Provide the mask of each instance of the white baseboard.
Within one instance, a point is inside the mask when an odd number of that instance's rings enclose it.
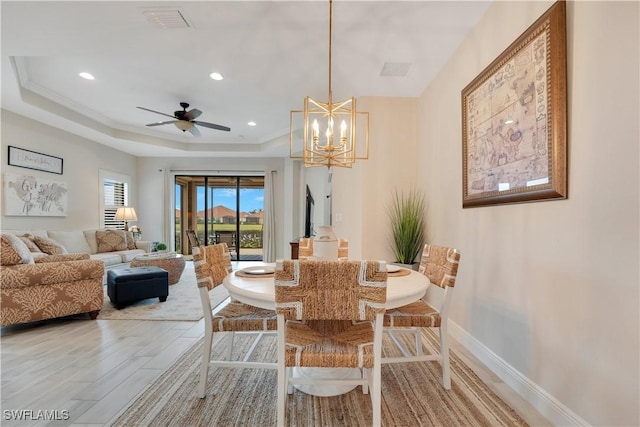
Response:
[[[519,395],[528,402],[541,414],[555,426],[587,426],[591,425],[584,420],[539,386],[514,368],[467,332],[456,323],[449,320],[448,331],[453,337]]]

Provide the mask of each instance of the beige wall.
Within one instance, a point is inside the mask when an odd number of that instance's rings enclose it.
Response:
[[[332,181],[334,228],[336,235],[349,240],[349,256],[356,258],[381,259],[393,262],[393,253],[388,243],[390,237],[386,207],[390,204],[395,189],[404,190],[412,187],[425,188],[424,183],[418,182],[416,173],[417,161],[416,157],[418,120],[417,112],[418,100],[414,98],[390,98],[366,97],[358,100],[358,110],[370,113],[370,146],[369,159],[357,161],[352,169],[334,168]],[[335,217],[342,214],[343,222],[336,222]]]
[[[103,169],[131,176],[132,184],[137,181],[136,158],[132,156],[102,145],[2,109],[1,149],[0,154],[2,172],[25,173],[41,178],[66,182],[68,191],[68,213],[66,217],[31,217],[5,216],[3,207],[1,216],[3,229],[29,230],[34,228],[48,230],[72,230],[98,228],[100,224],[100,187],[99,170]],[[8,166],[6,157],[9,145],[63,158],[63,175],[59,175],[12,166]],[[135,207],[138,195],[136,186],[132,185],[130,196],[131,204]]]
[[[639,142],[639,63],[638,2],[581,2],[568,4],[569,200],[465,209],[461,209],[461,90],[550,6],[549,2],[496,2],[420,99],[418,180],[426,185],[429,199],[428,230],[430,242],[458,247],[463,254],[451,316],[460,338],[484,351],[487,358],[496,357],[508,369],[516,369],[515,376],[522,375],[515,387],[543,408],[549,418],[558,424],[587,423],[594,425],[639,425],[638,403],[639,359],[639,227]],[[552,401],[542,402],[546,391]]]

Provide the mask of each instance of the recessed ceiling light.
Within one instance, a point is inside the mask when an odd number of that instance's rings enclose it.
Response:
[[[249,121],[248,124],[250,126],[256,126],[256,122],[252,121]]]
[[[79,76],[85,79],[89,80],[93,80],[95,79],[94,76],[87,72],[82,72],[78,74],[80,75]]]
[[[213,80],[223,80],[223,76],[219,73],[215,72],[213,73],[211,73],[210,76]]]

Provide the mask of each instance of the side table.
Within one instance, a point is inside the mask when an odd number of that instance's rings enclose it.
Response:
[[[185,261],[183,255],[172,252],[167,253],[152,253],[138,256],[133,259],[130,264],[131,267],[140,267],[153,266],[161,268],[168,272],[169,285],[176,284],[180,279],[185,267]]]

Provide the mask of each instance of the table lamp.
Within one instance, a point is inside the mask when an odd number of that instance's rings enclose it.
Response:
[[[125,231],[128,231],[128,221],[138,221],[137,217],[134,207],[129,207],[124,206],[118,208],[115,216],[115,220],[120,221],[125,221]]]

